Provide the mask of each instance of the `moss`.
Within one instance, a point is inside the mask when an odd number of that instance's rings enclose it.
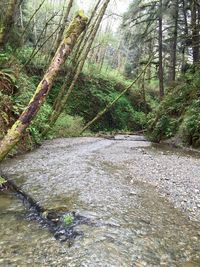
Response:
[[[0,176],[0,186],[1,186],[7,182],[4,178]]]
[[[65,214],[63,217],[63,223],[67,226],[71,225],[74,221],[74,217],[70,214]]]
[[[67,29],[65,30],[64,35],[64,43],[69,44],[71,43],[71,39],[69,37],[72,33],[76,35],[79,34],[80,30],[82,31],[86,26],[88,20],[89,19],[85,16],[84,11],[81,10],[77,12],[74,18]],[[80,17],[81,19],[79,20],[76,18]]]
[[[76,16],[80,16],[86,23],[88,21],[88,17],[86,15],[85,17],[84,10],[81,10],[77,11],[77,12]]]
[[[0,41],[2,37],[3,39],[3,36],[5,28],[3,24],[1,22],[0,25]]]

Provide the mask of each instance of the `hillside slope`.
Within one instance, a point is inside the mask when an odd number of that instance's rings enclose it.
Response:
[[[159,141],[170,138],[174,137],[175,142],[179,140],[185,145],[196,147],[200,147],[200,71],[189,71],[179,79],[173,87],[169,88],[167,93],[157,110],[157,111],[151,114],[152,118],[149,122],[149,129],[148,136],[154,141]]]

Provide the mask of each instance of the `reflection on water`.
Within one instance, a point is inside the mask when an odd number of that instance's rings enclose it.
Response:
[[[68,247],[68,243],[60,243],[54,239],[50,233],[35,222],[25,220],[25,212],[22,203],[12,195],[0,193],[0,266],[74,266],[133,267],[153,266],[180,267],[200,267],[200,228],[198,224],[191,221],[164,198],[159,196],[154,187],[141,182],[131,183],[126,174],[125,165],[121,168],[117,161],[110,163],[102,159],[102,155],[111,158],[118,157],[121,152],[114,149],[116,141],[90,138],[79,138],[77,139],[60,139],[48,142],[36,151],[13,160],[9,160],[2,165],[3,170],[19,184],[21,183],[24,190],[30,192],[41,204],[50,209],[59,209],[74,210],[81,214],[90,218],[98,224],[94,226],[82,225],[77,226],[77,231],[83,231],[84,235],[77,237],[72,247]],[[146,141],[135,143],[136,147],[147,146]]]

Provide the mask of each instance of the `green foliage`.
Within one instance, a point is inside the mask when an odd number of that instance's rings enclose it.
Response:
[[[0,72],[0,83],[2,83],[1,89],[3,88],[2,93],[0,90],[0,138],[4,138],[3,137],[7,131],[17,119],[20,115],[26,106],[29,102],[35,90],[35,85],[32,81],[32,79],[22,72],[18,80],[15,77],[13,70],[6,69],[6,72]],[[41,133],[43,128],[47,126],[47,121],[48,115],[52,112],[52,108],[48,103],[44,103],[40,111],[27,130],[19,144],[18,149],[27,150],[32,148],[36,143],[40,143],[42,138]],[[16,151],[12,151],[12,154],[17,152]]]
[[[128,86],[132,81],[127,79],[117,70],[112,68],[110,65],[106,64],[103,65],[101,70],[100,72],[99,65],[94,63],[88,62],[89,63],[85,65],[84,69],[84,73],[86,76],[98,79],[110,80],[117,84],[118,83],[120,83]]]
[[[4,50],[0,50],[0,65],[2,70],[2,66],[5,66],[9,61],[12,55],[12,48],[9,46],[7,46]]]
[[[49,116],[52,112],[52,108],[48,103],[44,103],[37,115],[33,121],[28,129],[35,143],[39,143],[41,142],[43,138],[42,135],[43,130],[47,128],[48,126],[48,120]]]
[[[0,186],[6,183],[6,180],[2,177],[0,175]]]
[[[50,130],[47,137],[51,139],[57,137],[77,137],[83,127],[84,123],[82,118],[78,116],[71,116],[65,113],[62,113],[55,124],[52,130]]]
[[[74,217],[70,214],[67,214],[63,215],[63,222],[66,226],[70,226],[74,221]]]
[[[33,47],[23,47],[25,48],[21,48],[18,52],[17,57],[19,61],[22,66],[27,66],[23,68],[28,68],[30,71],[39,70],[47,67],[47,59],[46,54],[42,53],[39,49],[39,52],[38,49],[34,49]]]
[[[183,139],[187,144],[192,145],[195,147],[200,147],[200,99],[195,99],[192,104],[191,106],[186,113],[183,121],[180,127],[180,132],[183,138]]]
[[[14,120],[13,107],[12,96],[16,91],[17,89],[16,78],[15,74],[13,70],[9,68],[4,68],[0,70],[0,139],[3,138],[4,134],[6,133],[8,128],[13,124]]]
[[[117,75],[117,71],[107,73],[107,72],[100,74],[96,73],[92,74],[88,72],[80,75],[75,91],[70,97],[69,101],[64,111],[48,134],[47,138],[78,136],[82,129],[84,124],[89,121],[110,102],[114,100],[119,94],[129,84],[129,80],[125,82],[123,76]],[[144,129],[146,122],[145,108],[143,96],[140,91],[133,88],[125,95],[92,127],[91,131],[132,131]],[[1,138],[20,115],[29,102],[41,77],[36,75],[25,74],[22,70],[17,80],[11,71],[8,70],[6,78],[11,83],[15,85],[15,89],[11,95],[3,95],[1,99],[4,99],[3,103],[10,106],[10,113],[6,114],[0,100],[0,123],[3,117],[5,126],[3,130],[0,134]],[[43,138],[42,133],[44,129],[48,128],[48,118],[52,111],[52,105],[59,90],[63,82],[63,75],[60,75],[57,80],[46,101],[43,105],[36,117],[26,131],[21,141],[19,146],[25,150],[33,148],[35,144],[41,143]],[[23,53],[19,53],[20,63],[24,63],[27,58],[33,49],[27,50]],[[30,65],[35,74],[37,74],[37,70],[36,66]],[[150,110],[149,104],[147,109]]]
[[[151,132],[150,137],[151,140],[157,142],[158,142],[162,139],[171,138],[177,132],[178,128],[179,121],[176,119],[171,118],[168,116],[164,114],[164,115],[160,117],[160,118],[154,127],[153,132]]]
[[[127,85],[121,82],[107,78],[103,75],[89,75],[82,74],[80,77],[75,90],[69,99],[65,112],[73,116],[78,116],[84,119],[85,122],[87,122],[94,118],[98,112],[104,108],[107,104],[115,99],[119,94]],[[124,96],[98,121],[91,128],[92,131],[111,131],[115,130],[126,131],[126,130],[131,131],[139,130],[143,129],[146,124],[146,117],[144,113],[144,102],[142,94],[138,92],[134,93],[134,88],[132,93],[128,93]],[[50,94],[48,101],[52,103],[55,98],[56,94],[60,88],[62,83],[58,81]],[[64,117],[62,116],[62,120],[64,121]],[[62,124],[66,124],[66,123],[59,122]]]
[[[156,112],[152,113],[149,117],[149,131],[148,136],[154,141],[158,141],[172,137],[178,134],[186,144],[196,146],[200,146],[200,103],[199,99],[200,91],[200,72],[193,73],[189,71],[186,75],[181,77],[179,81],[174,88],[169,88],[167,93],[163,100],[159,106]]]
[[[30,57],[33,51],[33,48],[31,47],[24,47],[26,48],[21,48],[18,52],[17,56],[19,61],[22,65],[26,63],[26,62]]]

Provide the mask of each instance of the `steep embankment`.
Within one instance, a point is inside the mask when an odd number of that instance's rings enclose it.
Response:
[[[83,118],[84,122],[87,122],[94,118],[98,112],[102,110],[109,102],[113,101],[126,86],[123,82],[118,82],[102,76],[90,76],[83,74],[79,77],[78,82],[74,91],[71,95],[65,110],[67,114],[79,116]],[[104,116],[91,127],[91,130],[95,132],[102,131],[106,131],[127,130],[131,131],[140,130],[144,128],[146,124],[145,112],[145,107],[143,97],[141,92],[133,90],[126,95],[121,98],[116,105],[111,108]],[[50,94],[49,99],[49,103],[51,103],[55,97],[63,82],[63,77],[59,80]],[[146,109],[150,110],[149,104]]]
[[[89,121],[122,91],[126,85],[115,80],[110,80],[106,77],[100,76],[81,74],[75,89],[70,97],[66,108],[60,117],[55,126],[49,133],[48,137],[51,138],[63,136],[76,136],[80,131],[84,123]],[[27,104],[34,92],[36,86],[40,80],[42,75],[39,75],[34,69],[31,73],[20,72],[16,71],[19,67],[15,66],[16,69],[11,68],[2,70],[0,74],[0,92],[1,96],[0,101],[0,138],[2,138],[17,118]],[[146,118],[145,111],[150,111],[150,105],[145,105],[142,93],[136,90],[131,90],[128,94],[122,97],[115,106],[104,115],[91,129],[93,132],[102,131],[135,131],[143,129],[146,125]],[[42,140],[41,132],[48,126],[48,120],[49,116],[52,112],[53,103],[57,94],[60,89],[65,77],[63,72],[55,83],[46,103],[44,104],[39,113],[25,133],[19,145],[18,150],[26,150],[31,149],[34,145]]]
[[[180,78],[175,86],[169,89],[164,99],[159,106],[157,111],[153,114],[149,124],[149,134],[150,138],[154,141],[159,141],[170,138],[174,137],[174,142],[181,142],[186,145],[189,145],[195,147],[200,147],[200,72],[198,71],[194,72],[190,71]]]

